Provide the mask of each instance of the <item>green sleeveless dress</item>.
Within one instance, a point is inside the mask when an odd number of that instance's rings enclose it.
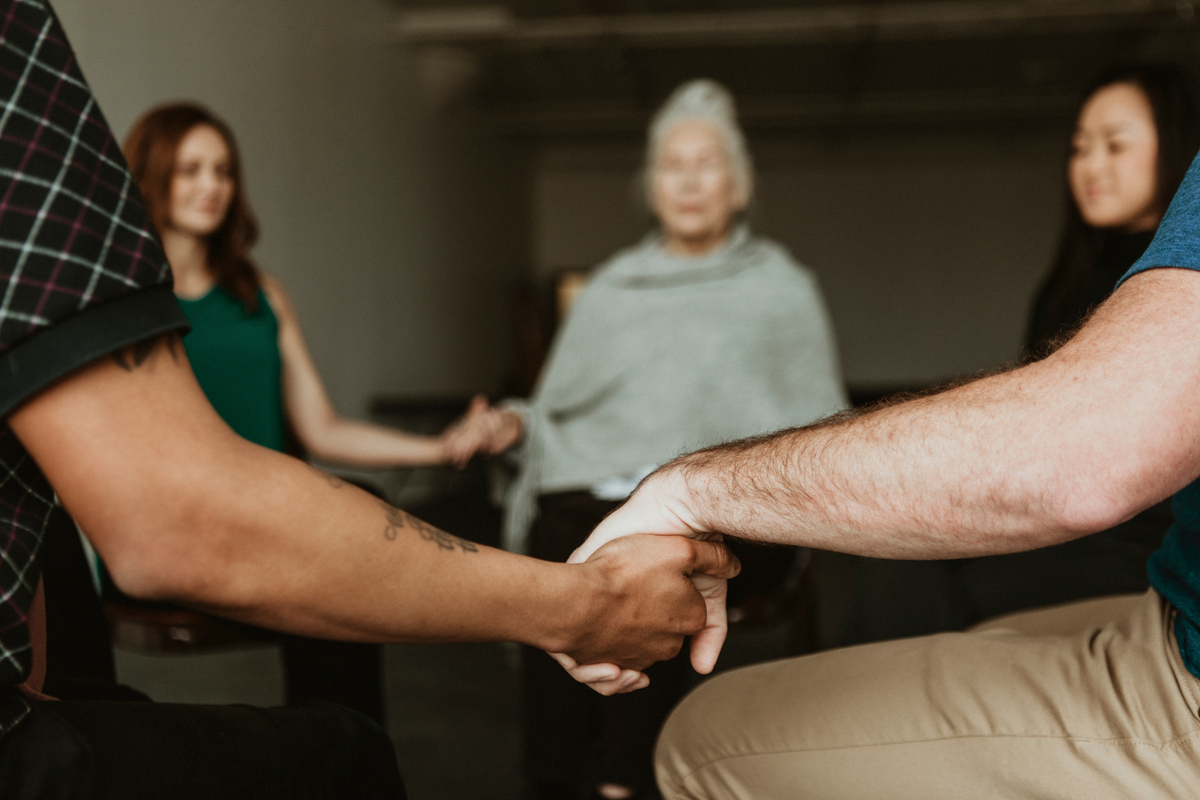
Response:
[[[286,424],[282,393],[282,366],[278,343],[278,322],[262,290],[258,294],[258,309],[249,314],[243,304],[218,285],[203,296],[194,300],[180,299],[179,303],[192,326],[183,341],[192,368],[205,395],[219,414],[234,431],[247,440],[278,451],[284,451]]]

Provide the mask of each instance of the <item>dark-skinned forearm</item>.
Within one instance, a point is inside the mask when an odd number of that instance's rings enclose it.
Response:
[[[541,646],[563,647],[566,627],[587,625],[574,609],[587,609],[595,581],[586,570],[547,564],[462,543],[421,525],[357,489],[338,485],[304,463],[251,444],[233,434],[210,407],[196,383],[177,337],[167,337],[99,362],[48,389],[10,416],[10,423],[110,567],[119,584],[138,596],[176,599],[256,623],[319,636],[380,640],[513,639]],[[584,601],[576,607],[568,602],[574,595]]]
[[[516,556],[455,537],[326,474],[281,455],[258,449],[241,457],[244,473],[227,477],[221,499],[180,500],[180,514],[170,519],[174,534],[160,533],[164,541],[134,569],[159,577],[142,586],[140,593],[187,604],[250,623],[317,637],[371,641],[447,641],[514,640],[542,647],[572,645],[570,633],[583,626],[582,614],[545,612],[570,606],[572,598],[586,599],[593,588],[587,572]],[[198,475],[192,485],[204,485]]]

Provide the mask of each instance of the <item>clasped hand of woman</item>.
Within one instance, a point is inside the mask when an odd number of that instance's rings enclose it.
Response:
[[[484,395],[475,395],[463,416],[450,426],[443,435],[443,446],[449,461],[459,468],[464,467],[476,453],[495,455],[506,450],[519,441],[522,435],[522,425],[520,417],[513,412],[491,407]]]
[[[683,535],[695,539],[719,541],[721,534],[703,531],[689,520],[687,512],[674,497],[645,486],[603,522],[570,558],[567,563],[583,563],[605,543],[624,536],[642,533]],[[498,454],[519,441],[522,434],[521,418],[513,412],[492,408],[481,394],[471,400],[464,416],[448,428],[444,435],[449,459],[461,468],[477,453]],[[707,674],[714,668],[727,632],[727,578],[695,573],[690,578],[704,600],[706,613],[705,628],[692,637],[690,659],[697,672]],[[565,653],[550,653],[575,679],[604,695],[631,692],[649,685],[649,678],[639,671],[608,663],[581,663]],[[655,481],[656,485],[665,482],[661,474]]]

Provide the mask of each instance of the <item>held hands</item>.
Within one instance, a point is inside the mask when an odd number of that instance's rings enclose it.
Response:
[[[586,562],[611,542],[635,534],[672,534],[700,540],[720,541],[720,534],[704,531],[687,506],[688,492],[686,484],[678,474],[667,469],[651,475],[629,500],[601,523],[578,550],[569,558],[568,563]],[[736,569],[732,574],[698,571],[691,573],[691,581],[704,601],[706,613],[705,625],[692,636],[691,663],[698,673],[707,674],[714,668],[726,635],[728,626],[726,613],[727,579],[736,575]],[[648,685],[648,679],[637,670],[623,669],[614,663],[593,663],[561,654],[550,654],[577,680],[606,695],[631,691]]]
[[[619,538],[637,533],[672,534],[697,539],[720,539],[720,534],[704,530],[689,507],[690,493],[683,478],[668,466],[648,476],[626,502],[601,522],[582,545],[570,557],[567,563],[584,563],[604,544]]]
[[[445,460],[462,469],[476,453],[482,452],[488,455],[494,455],[504,451],[520,440],[523,431],[520,417],[514,413],[490,407],[484,395],[475,395],[463,416],[446,428],[441,437]]]
[[[585,638],[564,653],[550,654],[578,680],[605,695],[636,690],[649,682],[639,671],[655,662],[676,656],[687,636],[693,636],[692,661],[699,671],[710,672],[719,651],[719,642],[706,668],[698,658],[697,643],[703,652],[705,632],[718,621],[713,617],[717,608],[723,638],[725,582],[739,572],[740,564],[722,543],[672,536],[630,535],[599,548],[583,566],[594,570],[605,584],[602,594],[606,601],[586,628]]]

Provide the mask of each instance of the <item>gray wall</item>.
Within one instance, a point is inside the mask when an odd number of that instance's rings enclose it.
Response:
[[[380,0],[56,0],[55,5],[85,73],[118,137],[152,104],[175,99],[201,100],[230,122],[243,149],[248,193],[262,224],[263,236],[255,254],[260,266],[279,277],[294,296],[314,358],[340,410],[359,414],[372,392],[461,393],[494,387],[508,359],[508,320],[503,298],[512,276],[525,268],[528,245],[526,168],[510,146],[501,151],[470,133],[474,126],[462,111],[434,112],[424,98],[413,56],[387,39],[394,9]]]
[[[750,137],[758,172],[758,190],[750,221],[757,231],[781,241],[819,276],[835,323],[847,381],[862,386],[921,384],[1001,364],[1017,355],[1032,293],[1050,261],[1061,217],[1065,132],[975,131],[949,133],[861,132],[839,136]],[[641,156],[641,143],[625,142],[559,144],[544,151],[538,161],[534,193],[535,264],[542,273],[593,264],[643,235],[649,224],[633,181]]]
[[[414,56],[386,39],[395,8],[380,0],[58,0],[56,5],[95,92],[119,136],[153,103],[184,97],[204,101],[232,123],[244,151],[249,195],[262,221],[263,239],[255,254],[294,294],[316,362],[341,410],[359,414],[371,393],[434,394],[494,390],[507,364],[509,340],[507,289],[514,275],[594,264],[641,236],[648,224],[632,186],[642,147],[636,139],[572,140],[530,145],[486,138],[464,109],[435,112],[423,93]],[[973,130],[938,133],[863,131],[842,134],[751,137],[760,177],[753,226],[785,244],[819,275],[833,315],[848,381],[860,385],[919,384],[1003,363],[1015,356],[1033,288],[1049,261],[1060,216],[1063,131]]]

